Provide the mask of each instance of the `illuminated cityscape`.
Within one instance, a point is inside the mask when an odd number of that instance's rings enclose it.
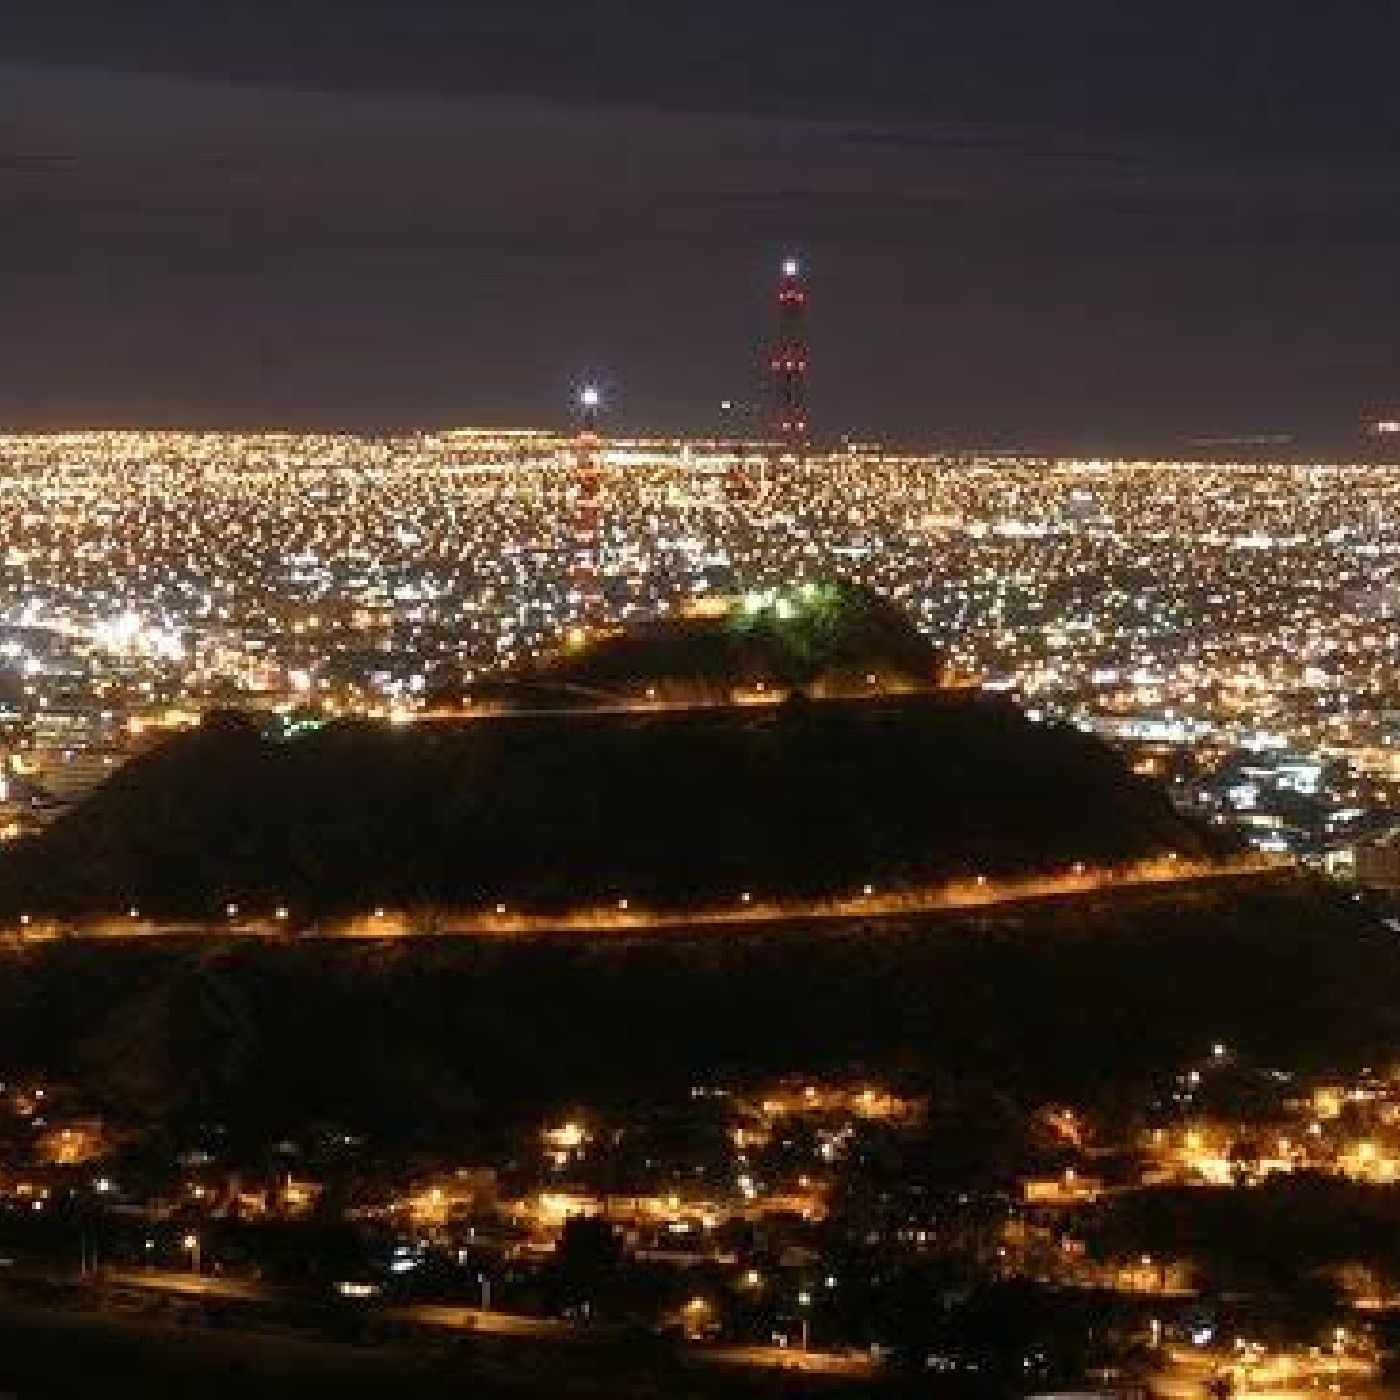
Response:
[[[888,599],[938,665],[920,661],[800,682],[642,673],[589,692],[583,709],[615,720],[932,704],[941,720],[1011,705],[1047,737],[1071,730],[1106,743],[1222,846],[919,886],[870,883],[818,899],[784,895],[782,884],[706,889],[666,912],[621,895],[538,912],[490,901],[446,921],[396,906],[357,909],[343,919],[231,899],[206,925],[148,919],[134,902],[81,923],[25,913],[6,931],[16,976],[28,959],[169,943],[172,1003],[278,1054],[262,1009],[233,987],[239,944],[318,963],[417,935],[437,959],[444,933],[518,942],[533,972],[509,1034],[561,995],[551,940],[677,939],[678,957],[746,959],[803,939],[803,964],[853,931],[873,949],[912,930],[954,929],[954,943],[1001,924],[1011,961],[989,985],[1031,1000],[1014,949],[1048,938],[1068,960],[1061,993],[1084,985],[1070,949],[1127,939],[1104,988],[1186,991],[1134,950],[1224,940],[1220,979],[1202,1011],[1228,1036],[1177,1069],[1120,1065],[1107,1081],[1077,1069],[1066,1021],[1050,1032],[1049,1059],[1085,1094],[1049,1097],[1014,1046],[992,1081],[918,1066],[890,1075],[865,1068],[889,1058],[883,1032],[839,1039],[840,1071],[711,1075],[682,1092],[578,1074],[555,1082],[533,1053],[505,1068],[504,1101],[478,1105],[468,1127],[387,1118],[377,1095],[327,1116],[195,1097],[154,1115],[104,1078],[73,1081],[30,1057],[0,1089],[0,1239],[18,1300],[83,1314],[91,1298],[122,1315],[154,1308],[251,1329],[412,1336],[414,1349],[473,1334],[546,1376],[568,1374],[573,1346],[617,1346],[623,1335],[761,1388],[768,1376],[859,1390],[921,1376],[936,1392],[1029,1393],[1071,1382],[1163,1398],[1381,1393],[1392,1371],[1400,1257],[1385,1242],[1400,1188],[1400,1078],[1353,1051],[1323,1053],[1323,1067],[1275,1068],[1234,1047],[1269,1041],[1276,991],[1258,1009],[1232,996],[1277,941],[1276,909],[1299,955],[1395,930],[1400,466],[1120,461],[625,436],[605,432],[603,396],[586,384],[567,431],[456,431],[370,436],[121,432],[11,436],[0,441],[5,837],[82,829],[90,798],[127,765],[152,771],[172,735],[235,709],[252,712],[273,745],[367,721],[376,733],[488,732],[515,713],[570,727],[539,686],[618,643],[765,621],[797,639],[860,598]],[[118,1085],[148,1053],[149,1010],[99,1012],[96,1042]],[[1390,955],[1376,945],[1344,980],[1385,1004]],[[830,1018],[794,964],[784,1018]],[[1298,1011],[1302,1042],[1345,1038],[1323,1011]],[[1181,1014],[1158,1013],[1151,1034],[1174,1046],[1188,1033]],[[633,991],[604,994],[624,1026],[639,1011]],[[1140,921],[1165,920],[1171,944],[1140,944]],[[331,1064],[299,1035],[286,1043],[311,1066]],[[633,976],[642,997],[665,985],[654,965]],[[193,1004],[177,970],[202,961]]]
[[[1400,6],[717,0],[669,5],[371,0],[230,5],[52,0],[0,15],[0,1189],[0,1400],[111,1394],[180,1400],[1376,1400],[1400,1395],[1400,338]]]
[[[576,1109],[570,1117],[496,1134],[484,1157],[387,1158],[357,1133],[329,1126],[251,1149],[196,1135],[167,1164],[154,1161],[135,1132],[105,1124],[66,1087],[26,1079],[0,1084],[0,1218],[11,1235],[41,1245],[81,1210],[106,1256],[83,1259],[119,1306],[158,1299],[274,1316],[281,1296],[303,1283],[306,1264],[268,1249],[269,1231],[328,1232],[327,1201],[354,1192],[343,1212],[357,1243],[335,1249],[332,1294],[433,1335],[482,1329],[550,1347],[621,1315],[646,1316],[659,1334],[698,1346],[707,1362],[874,1380],[910,1346],[932,1348],[923,1367],[957,1378],[1011,1369],[1032,1381],[1061,1374],[1080,1343],[1050,1331],[984,1338],[966,1301],[943,1303],[947,1321],[930,1326],[899,1313],[900,1290],[964,1274],[1094,1297],[1099,1327],[1091,1348],[1098,1373],[1117,1383],[1134,1376],[1162,1395],[1197,1395],[1213,1376],[1248,1392],[1369,1391],[1381,1374],[1386,1320],[1400,1284],[1382,1244],[1368,1248],[1349,1235],[1307,1242],[1310,1224],[1351,1232],[1391,1219],[1381,1193],[1396,1183],[1400,1095],[1395,1074],[1368,1071],[1342,1082],[1247,1064],[1219,1043],[1140,1102],[1038,1105],[994,1115],[981,1095],[912,1095],[869,1080],[787,1080],[744,1088],[695,1085],[684,1098],[629,1111]],[[1255,1301],[1271,1263],[1237,1252],[1252,1211],[1297,1214],[1290,1241],[1328,1281],[1338,1322],[1280,1331]],[[1185,1243],[1171,1236],[1171,1214],[1203,1202],[1218,1215]],[[1332,1182],[1351,1184],[1353,1220],[1326,1203]],[[921,1180],[910,1174],[931,1153],[945,1163]],[[1224,1287],[1232,1301],[1206,1307],[1199,1298]]]
[[[1384,839],[1393,826],[1400,712],[1396,708],[1400,469],[1377,465],[1209,464],[904,455],[859,445],[765,466],[762,494],[737,496],[730,484],[746,450],[706,441],[606,439],[583,477],[571,435],[458,431],[389,437],[103,433],[4,438],[0,445],[0,526],[6,539],[3,667],[9,831],[23,830],[72,799],[160,730],[230,700],[287,712],[412,716],[432,707],[437,692],[567,641],[573,629],[679,610],[715,595],[765,591],[804,578],[847,577],[870,585],[906,607],[960,677],[1125,744],[1141,769],[1171,779],[1180,801],[1242,824],[1260,848],[1348,867],[1354,847]]]

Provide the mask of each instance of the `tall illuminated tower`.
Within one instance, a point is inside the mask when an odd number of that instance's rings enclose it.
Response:
[[[580,416],[579,429],[575,440],[570,484],[572,544],[571,584],[576,600],[576,617],[585,627],[601,622],[603,610],[601,567],[602,493],[601,466],[601,437],[599,429],[600,391],[591,383],[580,390],[577,400]]]
[[[778,293],[776,333],[770,350],[769,364],[772,404],[772,432],[781,452],[801,457],[805,452],[809,435],[806,383],[808,356],[806,317],[807,292],[803,266],[796,256],[788,256],[782,262]]]

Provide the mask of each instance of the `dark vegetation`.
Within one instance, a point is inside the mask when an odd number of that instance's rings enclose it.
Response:
[[[1121,1196],[1100,1208],[1089,1230],[1091,1247],[1123,1258],[1137,1252],[1192,1260],[1202,1285],[1215,1291],[1265,1291],[1292,1296],[1305,1293],[1327,1270],[1350,1264],[1371,1268],[1392,1287],[1400,1277],[1400,1188],[1347,1181],[1331,1175],[1300,1173],[1278,1177],[1249,1189],[1182,1187],[1148,1189]]]

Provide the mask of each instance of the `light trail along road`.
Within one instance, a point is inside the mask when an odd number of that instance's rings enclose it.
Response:
[[[913,889],[883,891],[868,887],[858,894],[811,899],[766,898],[742,891],[727,902],[687,910],[649,909],[622,897],[612,904],[583,906],[571,911],[533,912],[499,904],[488,910],[406,911],[380,909],[360,916],[296,924],[282,911],[246,916],[237,911],[218,921],[162,920],[144,917],[138,910],[122,915],[60,921],[25,917],[6,931],[23,942],[41,942],[63,937],[98,940],[212,937],[259,940],[304,939],[500,938],[551,935],[628,935],[808,923],[832,920],[861,921],[886,920],[959,912],[1039,900],[1082,897],[1119,891],[1276,875],[1291,867],[1286,860],[1253,853],[1211,861],[1191,861],[1171,856],[1110,869],[1077,866],[1060,872],[993,879],[978,877]]]

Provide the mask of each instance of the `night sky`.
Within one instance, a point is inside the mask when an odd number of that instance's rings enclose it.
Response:
[[[1254,3],[875,0],[589,0],[471,4],[469,0],[20,1],[0,11],[0,420],[15,426],[122,424],[391,426],[560,422],[569,387],[585,371],[603,378],[616,428],[713,430],[721,397],[752,397],[772,275],[783,251],[800,248],[812,267],[815,429],[929,442],[1087,448],[1182,447],[1199,438],[1282,432],[1308,442],[1354,443],[1359,416],[1400,402],[1400,5],[1359,0]]]

